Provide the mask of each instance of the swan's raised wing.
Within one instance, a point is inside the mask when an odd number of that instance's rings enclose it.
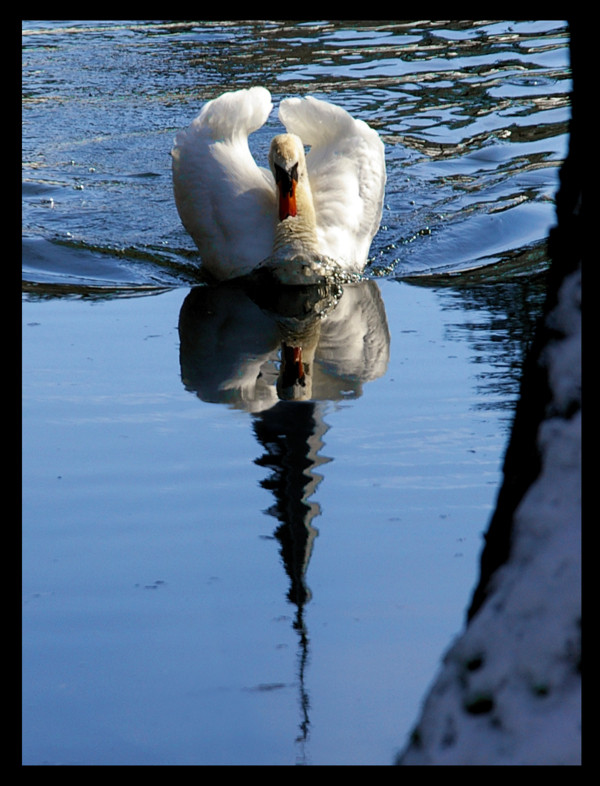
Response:
[[[248,147],[248,135],[264,124],[272,108],[270,93],[261,86],[224,94],[207,103],[189,127],[177,135],[172,153],[172,169],[175,200],[182,223],[198,246],[203,264],[210,273],[219,279],[231,278],[248,272],[272,252],[275,214],[275,183],[269,170],[258,167]]]
[[[342,108],[312,97],[286,99],[280,103],[279,117],[290,133],[297,134],[311,150],[307,155],[307,165],[316,213],[318,240],[322,252],[352,268],[362,270],[366,262],[372,239],[379,227],[382,211],[386,176],[383,144],[378,134],[363,121],[354,119]]]

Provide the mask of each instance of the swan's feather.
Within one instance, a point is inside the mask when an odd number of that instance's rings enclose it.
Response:
[[[265,88],[255,87],[225,94],[207,103],[189,128],[177,135],[172,153],[175,201],[183,224],[198,246],[204,267],[217,278],[226,279],[248,273],[273,253],[277,215],[276,189],[273,176],[268,169],[257,166],[248,146],[248,135],[265,124],[272,108],[270,93]],[[334,260],[349,273],[360,273],[366,264],[371,242],[381,220],[385,180],[384,147],[376,131],[360,120],[353,119],[344,109],[311,97],[285,99],[280,103],[279,116],[289,133],[296,134],[310,149],[306,161],[315,212],[317,256]]]
[[[189,127],[177,135],[172,153],[173,182],[176,205],[183,224],[198,246],[204,267],[217,278],[228,278],[248,272],[271,252],[274,238],[275,210],[275,185],[270,170],[257,166],[248,146],[248,135],[264,125],[272,108],[270,93],[263,87],[255,87],[225,94],[207,103]]]
[[[312,97],[286,99],[280,103],[279,116],[289,133],[297,134],[310,149],[306,159],[316,216],[319,246],[324,254],[342,263],[345,267],[361,270],[366,263],[372,239],[380,226],[386,177],[385,170],[384,147],[376,131],[360,120],[354,119],[342,108]]]

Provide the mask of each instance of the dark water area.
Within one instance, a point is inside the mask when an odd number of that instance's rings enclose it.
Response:
[[[224,22],[24,21],[22,69],[23,255],[23,764],[390,764],[406,740],[444,651],[461,628],[477,574],[483,535],[493,507],[525,353],[544,299],[548,231],[555,222],[554,198],[568,141],[570,75],[566,24],[561,22]],[[387,185],[383,218],[363,281],[269,304],[240,286],[205,286],[193,242],[179,222],[172,195],[169,153],[176,133],[190,123],[206,99],[258,83],[270,89],[275,106],[285,96],[311,94],[337,103],[378,130],[386,146]],[[288,401],[280,395],[281,339],[308,299],[325,317],[310,326],[311,380],[306,401]],[[282,129],[275,113],[249,140],[253,154],[263,165],[271,137]]]

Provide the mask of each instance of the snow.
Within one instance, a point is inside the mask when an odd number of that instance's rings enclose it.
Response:
[[[580,269],[566,276],[559,290],[557,304],[545,322],[556,334],[539,357],[546,369],[552,398],[536,437],[543,461],[540,474],[524,495],[513,516],[513,543],[508,561],[494,574],[492,589],[487,599],[449,649],[428,696],[409,744],[397,759],[400,765],[581,765],[581,677],[580,673],[581,555],[581,273]]]

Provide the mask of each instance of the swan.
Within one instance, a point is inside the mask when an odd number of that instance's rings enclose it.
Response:
[[[325,275],[331,270],[360,275],[366,264],[371,242],[380,225],[386,177],[384,146],[377,132],[360,119],[355,119],[343,108],[313,97],[283,99],[277,114],[287,132],[274,136],[268,155],[269,168],[258,166],[248,146],[248,135],[264,126],[272,110],[271,94],[266,88],[258,86],[224,93],[206,103],[188,128],[178,133],[171,153],[174,198],[182,224],[198,246],[203,267],[218,282],[245,275],[257,269],[268,268],[284,283],[303,283],[314,274]]]

